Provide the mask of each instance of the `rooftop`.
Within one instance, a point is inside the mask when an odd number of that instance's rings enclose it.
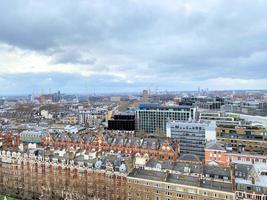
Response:
[[[191,154],[184,154],[180,156],[179,160],[182,161],[187,161],[196,162],[200,162],[200,160],[197,155]]]
[[[139,107],[140,110],[147,110],[145,109],[152,110],[158,110],[156,109],[164,110],[175,109],[173,110],[178,109],[189,109],[193,107],[184,105],[171,106],[167,106],[156,104],[141,104]]]
[[[221,151],[225,151],[225,148],[224,148],[222,143],[215,141],[213,141],[206,144],[206,149],[213,150]]]
[[[199,177],[195,177],[186,175],[179,175],[172,173],[157,171],[147,170],[139,168],[138,169],[134,169],[128,176],[130,177],[144,179],[156,181],[172,183],[176,184],[192,186],[206,188],[217,190],[220,190],[228,192],[232,192],[233,190],[233,186],[231,182],[216,181],[212,180],[203,179]]]
[[[166,179],[166,175],[168,175],[164,172],[158,171],[147,170],[139,168],[136,168],[132,170],[128,175],[129,177],[145,179],[157,181],[165,181]]]

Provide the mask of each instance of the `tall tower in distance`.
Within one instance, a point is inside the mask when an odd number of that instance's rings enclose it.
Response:
[[[148,90],[143,90],[142,99],[143,102],[146,103],[149,101],[149,94]]]

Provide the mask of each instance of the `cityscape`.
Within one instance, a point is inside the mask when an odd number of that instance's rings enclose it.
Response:
[[[222,0],[163,0],[113,0],[48,0],[44,1],[24,0],[0,0],[0,200],[221,200],[267,200],[267,32],[267,3],[263,0],[234,0],[230,2]]]
[[[255,199],[265,200],[267,196],[267,119],[267,91],[235,91],[209,92],[200,90],[193,92],[182,92],[174,94],[155,92],[144,90],[137,95],[105,96],[88,96],[68,95],[57,92],[38,96],[2,97],[1,104],[1,128],[0,143],[1,147],[0,156],[1,161],[0,192],[5,195],[19,199],[204,199]]]

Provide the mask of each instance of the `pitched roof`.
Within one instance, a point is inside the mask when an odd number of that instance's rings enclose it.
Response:
[[[208,143],[207,142],[206,149],[215,150],[221,151],[225,151],[225,147],[224,149],[223,144],[216,141],[215,142],[213,141]]]
[[[182,161],[189,161],[196,162],[200,162],[200,160],[198,156],[193,154],[184,154],[180,156],[179,160]]]

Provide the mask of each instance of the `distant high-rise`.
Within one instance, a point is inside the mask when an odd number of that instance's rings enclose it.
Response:
[[[149,101],[149,91],[147,90],[143,90],[142,99],[143,102],[146,103]]]

